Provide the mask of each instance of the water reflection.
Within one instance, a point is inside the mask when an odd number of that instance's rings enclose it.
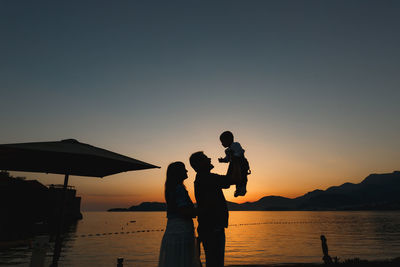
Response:
[[[35,240],[35,236],[45,236],[44,240],[49,240],[47,249],[46,258],[46,267],[50,264],[52,260],[55,238],[55,227],[46,226],[42,225],[36,225],[33,229],[34,233],[28,233],[25,239],[21,240],[14,241],[4,242],[4,246],[0,250],[0,265],[7,266],[29,266],[30,261],[32,253],[34,249],[33,245]],[[77,230],[77,222],[73,222],[64,227],[62,235],[62,253],[67,252],[74,246],[70,242],[73,238]]]
[[[226,232],[227,241],[226,248],[226,264],[260,264],[304,262],[321,262],[322,256],[320,235],[324,234],[328,238],[329,253],[332,257],[337,256],[342,259],[359,257],[365,259],[386,259],[400,256],[400,212],[296,212],[260,211],[244,212],[230,212],[230,226]],[[164,228],[166,223],[165,212],[142,212],[122,213],[90,212],[84,214],[84,219],[70,229],[69,233],[65,236],[59,266],[114,266],[118,257],[123,257],[126,266],[156,266],[163,232],[159,231],[140,232],[143,230],[159,230]],[[28,246],[0,252],[0,263],[25,265],[29,263],[31,250]],[[50,264],[52,251],[49,249],[46,262]]]
[[[328,238],[328,243],[331,256],[337,256],[343,259],[358,257],[366,259],[384,259],[398,257],[400,253],[400,216],[398,212],[252,212],[242,213],[231,213],[231,219],[240,224],[245,224],[258,217],[271,222],[262,227],[256,226],[248,226],[244,229],[240,227],[231,227],[227,233],[227,239],[231,241],[227,245],[227,264],[237,263],[238,259],[242,264],[257,264],[291,262],[320,262],[322,257],[319,237],[323,234]]]

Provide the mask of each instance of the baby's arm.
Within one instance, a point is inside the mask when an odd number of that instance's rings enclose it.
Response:
[[[226,163],[230,162],[230,156],[228,151],[226,149],[225,152],[226,155],[223,159],[222,157],[218,159],[220,161],[218,162],[222,162]]]

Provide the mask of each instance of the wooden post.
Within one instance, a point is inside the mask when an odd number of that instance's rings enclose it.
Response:
[[[332,263],[332,258],[329,256],[328,251],[327,240],[325,236],[323,235],[320,236],[321,241],[322,249],[324,256],[323,255],[323,260],[325,264],[332,264],[333,262]]]
[[[48,242],[49,238],[48,236],[36,236],[33,243],[33,249],[31,258],[30,267],[44,267],[46,252],[46,251],[49,246]]]
[[[56,236],[54,248],[52,264],[49,266],[53,267],[57,267],[58,265],[58,261],[61,253],[62,239],[61,233],[63,228],[64,220],[64,212],[66,201],[67,189],[69,176],[70,175],[66,174],[64,180],[63,190],[61,198],[61,206],[60,206],[58,222],[56,230]]]

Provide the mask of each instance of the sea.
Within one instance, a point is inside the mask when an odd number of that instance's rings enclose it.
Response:
[[[322,263],[321,234],[326,236],[330,255],[341,260],[357,258],[371,260],[377,260],[392,259],[400,256],[400,211],[230,211],[229,226],[226,232],[226,242],[225,265],[301,263]],[[123,258],[124,267],[143,266],[157,266],[160,246],[167,220],[165,212],[84,212],[82,220],[70,228],[64,239],[59,266],[117,266],[117,258]],[[22,245],[17,247],[0,250],[0,266],[29,266],[32,253],[32,247],[28,245]],[[49,243],[44,266],[49,266],[51,262],[53,243]],[[201,258],[204,264],[204,253],[202,249]]]

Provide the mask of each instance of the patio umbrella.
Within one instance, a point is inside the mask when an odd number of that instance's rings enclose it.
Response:
[[[65,175],[64,184],[64,196],[68,185],[69,174],[70,175],[98,177],[102,177],[123,172],[135,170],[140,170],[160,167],[90,145],[79,142],[73,139],[67,139],[62,141],[7,144],[0,145],[0,170],[48,173],[61,174]],[[53,258],[53,266],[57,266],[57,262],[61,251],[61,240],[59,231],[57,231],[56,243]],[[63,217],[64,199],[61,208],[60,223],[59,230],[63,221]]]
[[[73,139],[68,139],[55,142],[41,142],[29,143],[7,144],[0,145],[0,170],[35,172],[83,176],[102,177],[126,171],[147,169],[160,167],[103,149],[79,142]]]

